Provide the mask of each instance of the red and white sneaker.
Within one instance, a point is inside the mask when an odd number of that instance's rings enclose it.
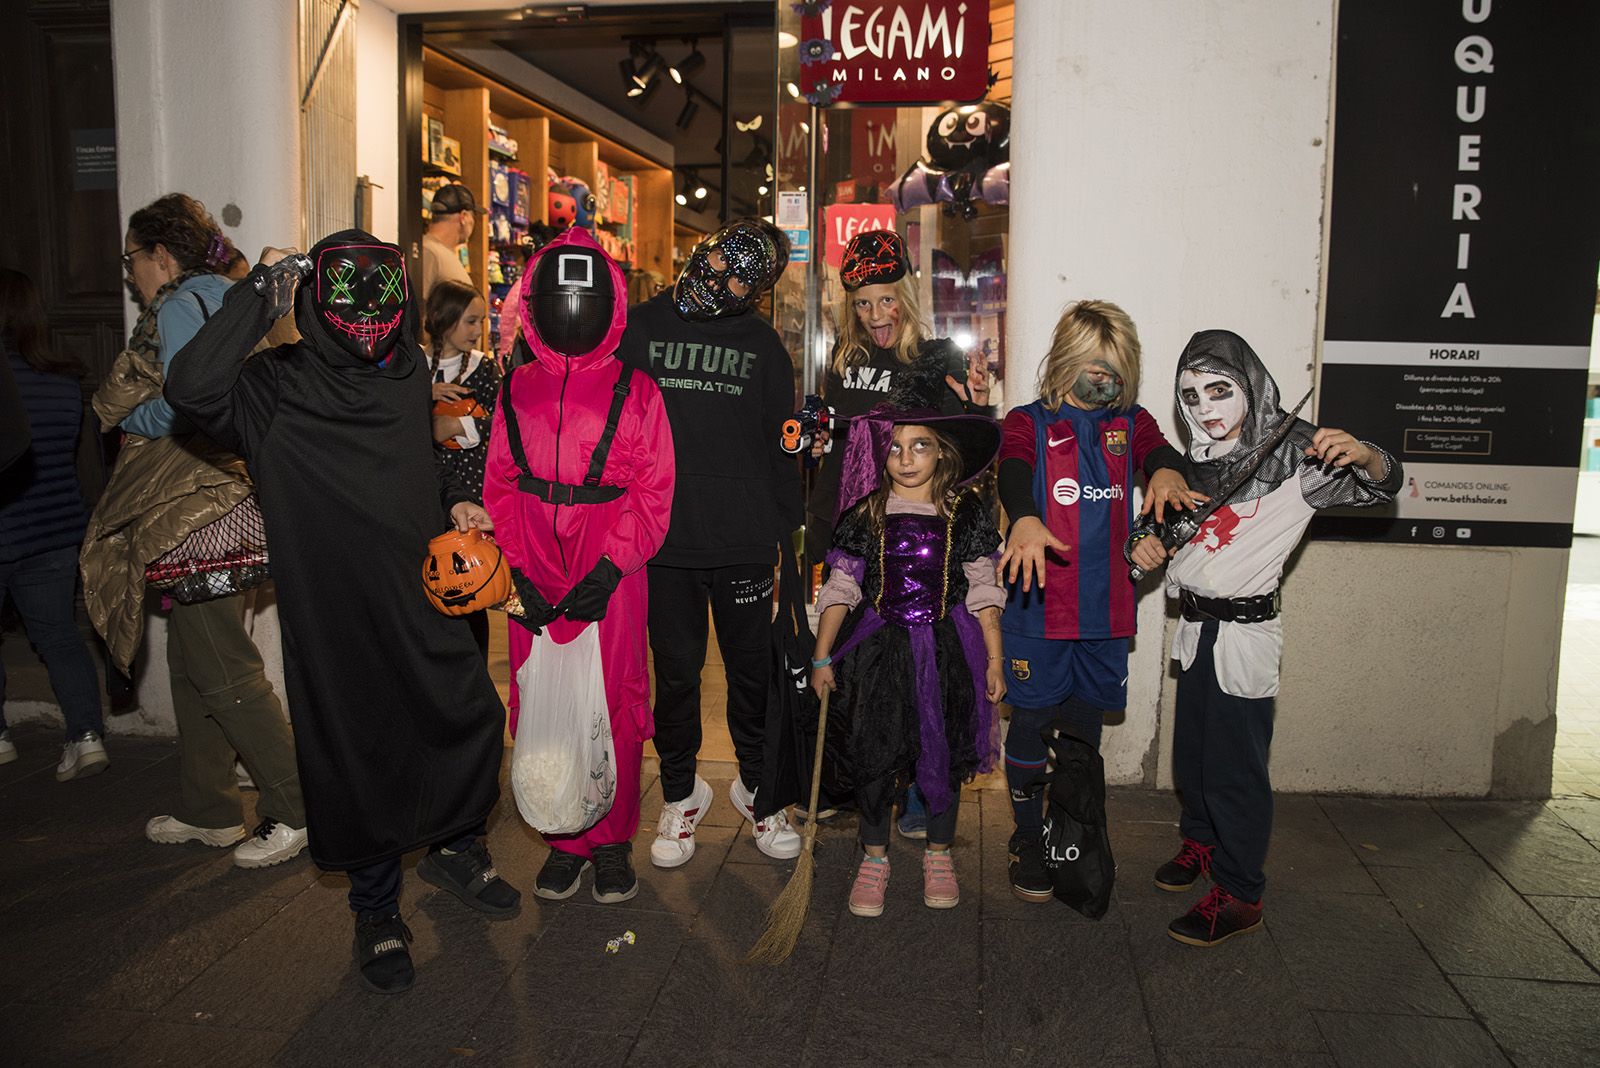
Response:
[[[849,900],[849,909],[852,914],[863,917],[878,917],[884,912],[887,882],[889,877],[889,862],[887,857],[879,858],[868,856],[862,860],[852,885]]]
[[[713,799],[713,790],[707,782],[696,776],[693,790],[687,798],[663,806],[658,823],[657,836],[651,847],[651,862],[659,868],[674,868],[685,864],[695,853],[694,832],[706,814]]]
[[[782,860],[797,858],[802,848],[802,838],[790,825],[785,812],[781,809],[761,821],[754,820],[754,793],[747,793],[740,778],[736,775],[730,786],[730,799],[735,807],[752,825],[752,833],[758,849],[769,857]]]

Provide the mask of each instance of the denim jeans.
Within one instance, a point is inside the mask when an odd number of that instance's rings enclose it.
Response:
[[[103,732],[98,676],[93,659],[77,626],[74,613],[78,575],[78,547],[70,546],[0,563],[0,600],[8,592],[23,620],[29,640],[45,664],[52,688],[65,718],[67,741],[87,731]],[[7,696],[4,662],[0,660],[0,708]],[[0,711],[0,730],[6,725]]]

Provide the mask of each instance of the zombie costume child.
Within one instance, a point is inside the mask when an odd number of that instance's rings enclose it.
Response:
[[[1125,708],[1129,645],[1137,625],[1135,593],[1121,550],[1134,522],[1133,490],[1140,472],[1154,496],[1158,470],[1176,468],[1181,461],[1150,413],[1131,400],[1137,389],[1139,343],[1132,322],[1116,304],[1082,300],[1069,307],[1058,324],[1041,379],[1041,397],[1006,414],[998,470],[1000,498],[1012,525],[1007,539],[1015,546],[1026,519],[1036,521],[1064,548],[1045,553],[1040,583],[1012,582],[1002,620],[1011,712],[1006,742],[1006,770],[1016,828],[1010,843],[1010,879],[1017,898],[1034,904],[1050,901],[1054,892],[1042,851],[1044,782],[1048,754],[1041,730],[1062,719],[1072,734],[1099,748],[1105,712]]]
[[[267,528],[282,623],[286,681],[313,857],[321,867],[349,872],[361,977],[372,988],[391,993],[412,984],[408,931],[398,913],[402,853],[428,846],[417,873],[494,918],[510,917],[519,895],[497,875],[480,836],[497,796],[503,725],[501,704],[465,623],[431,608],[420,581],[420,559],[429,539],[449,526],[448,513],[487,518],[437,460],[430,433],[428,368],[415,339],[415,310],[400,250],[358,229],[323,238],[308,254],[254,269],[171,364],[165,393],[174,408],[249,462]],[[253,346],[292,299],[301,341],[249,356]],[[312,272],[296,293],[301,270]]]
[[[814,669],[830,668],[838,689],[831,698],[829,728],[837,722],[846,733],[845,752],[860,814],[860,838],[867,851],[850,898],[853,913],[872,917],[882,912],[890,812],[900,780],[916,783],[928,809],[925,902],[933,907],[952,907],[959,899],[948,847],[953,839],[961,783],[992,769],[999,752],[998,722],[987,684],[990,660],[999,660],[999,635],[995,623],[991,658],[977,614],[987,609],[997,613],[1005,596],[995,579],[994,564],[1000,539],[986,508],[966,486],[989,466],[999,445],[999,425],[984,416],[942,415],[937,406],[944,388],[942,360],[914,364],[888,402],[853,420],[841,477],[840,516],[828,561],[832,570],[816,601],[822,614]],[[895,482],[886,468],[903,443],[892,444],[897,427],[935,431],[957,453],[952,490],[923,503]],[[834,636],[832,621],[841,607],[848,609]]]
[[[1284,565],[1318,508],[1388,503],[1403,483],[1402,467],[1386,451],[1329,428],[1318,429],[1281,411],[1278,386],[1246,341],[1229,331],[1211,330],[1194,334],[1179,361],[1175,397],[1190,434],[1187,469],[1190,485],[1219,502],[1190,541],[1176,549],[1167,570],[1168,595],[1179,601],[1181,615],[1171,652],[1183,669],[1178,682],[1174,742],[1174,774],[1182,805],[1183,849],[1156,873],[1157,886],[1172,891],[1187,890],[1200,875],[1209,873],[1215,886],[1205,898],[1168,928],[1174,939],[1203,947],[1260,926],[1272,809],[1268,761],[1283,639],[1280,582]],[[1137,542],[1151,533],[1141,529],[1129,543],[1130,556]],[[1286,420],[1292,420],[1280,440],[1269,440]]]
[[[660,387],[675,444],[677,479],[669,529],[661,551],[649,564],[649,638],[655,670],[655,747],[660,758],[664,805],[651,855],[657,867],[678,867],[694,855],[694,831],[712,801],[710,786],[695,773],[701,738],[700,677],[706,660],[708,602],[727,676],[727,722],[740,769],[729,793],[764,853],[777,858],[797,857],[801,843],[781,808],[768,814],[754,798],[762,780],[766,734],[774,569],[780,541],[801,525],[802,504],[798,462],[780,449],[781,425],[794,409],[794,368],[779,336],[752,308],[785,267],[789,248],[781,232],[758,220],[740,220],[721,229],[696,246],[673,289],[630,309],[617,356],[652,377]]]
[[[507,378],[490,441],[484,499],[522,598],[523,618],[527,643],[546,643],[545,656],[567,647],[592,625],[597,632],[615,758],[616,790],[606,815],[582,833],[545,836],[553,851],[538,876],[535,893],[551,900],[572,896],[585,867],[595,866],[594,899],[603,902],[625,901],[637,892],[629,845],[639,823],[641,748],[653,732],[646,650],[647,585],[644,566],[665,538],[675,484],[673,444],[659,390],[650,378],[621,363],[614,354],[627,318],[623,272],[584,229],[574,227],[537,251],[524,276],[519,344],[529,351]],[[521,694],[522,716],[538,715],[540,694]]]

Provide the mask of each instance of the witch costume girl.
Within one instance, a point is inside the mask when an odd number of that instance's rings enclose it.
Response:
[[[480,837],[497,797],[504,717],[497,694],[465,621],[433,610],[420,582],[420,559],[428,541],[451,523],[488,527],[488,515],[436,459],[430,433],[428,368],[416,340],[416,314],[400,249],[358,229],[324,237],[308,254],[257,266],[170,364],[165,395],[176,410],[249,462],[269,535],[281,617],[287,694],[292,709],[312,857],[323,868],[349,872],[356,925],[354,952],[365,985],[388,994],[411,986],[410,934],[398,911],[402,853],[427,846],[416,872],[491,918],[510,918],[520,895],[498,876]],[[302,341],[250,355],[252,348],[292,302]]]
[[[949,845],[953,839],[961,784],[993,768],[1000,750],[995,704],[1005,692],[1000,662],[999,612],[1005,597],[993,570],[1000,540],[988,510],[967,486],[989,466],[1000,446],[1000,426],[985,416],[939,414],[945,386],[943,361],[936,354],[913,363],[886,403],[852,421],[841,473],[838,522],[828,562],[833,569],[816,602],[822,614],[813,662],[813,688],[836,688],[828,720],[841,728],[860,815],[860,836],[865,852],[849,901],[854,915],[881,915],[888,876],[887,847],[891,809],[900,780],[914,782],[926,800],[929,816],[924,867],[924,904],[934,908],[952,908],[960,900]]]

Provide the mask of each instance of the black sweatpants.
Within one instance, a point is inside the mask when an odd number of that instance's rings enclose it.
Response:
[[[1266,887],[1263,869],[1272,827],[1273,801],[1268,765],[1275,706],[1275,698],[1242,698],[1224,693],[1217,683],[1213,657],[1219,624],[1214,620],[1203,623],[1195,660],[1178,680],[1174,729],[1174,775],[1182,806],[1179,830],[1186,837],[1214,847],[1211,864],[1212,880],[1233,896],[1251,904],[1259,901]]]
[[[350,882],[348,897],[350,909],[359,915],[391,916],[397,912],[402,880],[402,858],[395,857],[360,868],[350,870],[346,873]],[[484,831],[480,828],[476,832],[464,835],[453,841],[431,847],[429,853],[447,849],[453,852],[465,852]]]
[[[697,759],[702,740],[700,676],[707,656],[707,604],[725,667],[728,694],[726,718],[744,786],[753,793],[761,779],[771,653],[773,563],[732,565],[708,570],[648,565],[649,641],[655,669],[654,744],[660,760],[664,802],[682,801],[693,791]]]

